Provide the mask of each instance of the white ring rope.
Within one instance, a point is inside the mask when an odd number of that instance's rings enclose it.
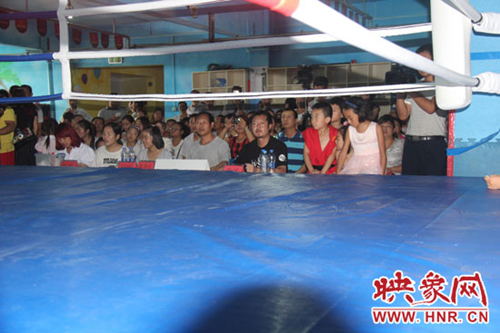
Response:
[[[484,33],[493,34],[500,34],[500,14],[498,13],[482,13],[482,20],[473,26],[475,31]]]
[[[474,25],[474,30],[478,32],[492,34],[500,34],[500,14],[496,13],[481,13],[474,8],[469,2],[468,0],[447,0],[451,2],[453,6],[472,21]]]
[[[435,89],[434,83],[420,83],[416,84],[405,84],[341,88],[317,90],[276,91],[260,92],[225,93],[195,94],[175,94],[177,95],[157,94],[125,95],[110,95],[98,94],[78,93],[72,92],[69,97],[70,99],[87,100],[112,101],[187,101],[195,100],[199,101],[212,100],[238,100],[251,99],[274,98],[292,98],[305,97],[328,96],[328,97],[370,94],[388,94],[404,92],[409,92],[430,91]]]
[[[346,17],[332,8],[317,0],[301,0],[297,8],[291,17],[308,25],[318,30],[326,33],[343,41],[366,51],[384,58],[424,72],[430,73],[447,81],[453,86],[478,86],[478,79],[474,78],[455,72],[433,62],[415,53],[405,49],[385,39],[374,34],[367,29]],[[315,16],[310,14],[315,12]]]
[[[285,45],[297,43],[309,43],[330,42],[340,40],[383,58],[426,72],[433,74],[447,81],[452,87],[457,85],[474,87],[479,84],[479,80],[450,70],[399,46],[383,38],[383,37],[432,31],[431,24],[425,24],[391,28],[369,30],[356,23],[324,4],[317,0],[301,0],[292,17],[326,34],[320,34],[301,36],[259,38],[212,43],[168,46],[155,48],[109,51],[97,51],[69,52],[68,26],[66,16],[82,16],[123,12],[142,11],[221,1],[222,0],[196,0],[192,1],[180,0],[146,2],[146,3],[67,10],[67,0],[59,0],[58,16],[60,24],[60,52],[54,54],[54,59],[59,59],[62,65],[63,91],[62,97],[66,99],[111,100],[161,100],[166,101],[195,100],[244,99],[267,97],[271,98],[309,96],[322,96],[322,91],[309,91],[261,92],[253,95],[239,94],[239,98],[232,93],[219,95],[215,94],[153,95],[130,95],[124,96],[75,93],[71,91],[71,80],[70,59],[91,59],[117,57],[150,56],[191,52],[201,52],[250,47]],[[365,90],[358,94],[370,94],[384,92],[385,86],[377,87],[359,87]],[[356,94],[342,88],[337,94],[337,89],[330,89],[323,94],[330,96]],[[409,88],[407,84],[403,89],[415,89],[416,84]],[[486,87],[483,79],[481,87]],[[433,89],[428,86],[423,90]],[[475,91],[482,89],[478,87]]]
[[[115,14],[135,12],[159,10],[187,6],[191,6],[226,1],[229,1],[227,0],[167,0],[162,0],[158,1],[144,2],[132,4],[116,5],[95,7],[76,9],[68,9],[63,12],[67,17],[70,16],[77,17],[106,14]]]
[[[489,72],[485,72],[480,74],[476,77],[478,78],[480,83],[477,87],[473,87],[472,90],[476,92],[479,92],[495,94],[500,94],[500,74],[498,73]]]
[[[246,39],[211,43],[182,45],[177,45],[139,49],[117,50],[110,51],[106,50],[98,51],[88,51],[70,52],[64,55],[68,59],[93,59],[119,57],[154,56],[172,54],[195,52],[202,52],[243,48],[288,45],[299,43],[317,43],[332,42],[340,40],[325,34],[314,34],[312,35],[302,35],[283,37],[271,37],[251,39]],[[373,29],[373,33],[379,36],[396,36],[426,32],[432,31],[432,25],[429,23],[403,26]],[[61,59],[62,55],[54,52],[54,59]]]
[[[469,0],[447,0],[452,3],[453,6],[463,14],[469,18],[473,23],[477,23],[481,21],[482,17],[481,13],[478,12],[469,2]],[[444,1],[445,3],[448,1]]]

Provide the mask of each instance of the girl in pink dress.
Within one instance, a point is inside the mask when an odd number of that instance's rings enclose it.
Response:
[[[386,153],[384,137],[380,125],[367,119],[370,112],[368,104],[361,99],[355,98],[346,100],[343,109],[343,113],[349,124],[348,132],[346,136],[346,140],[339,158],[337,169],[337,174],[385,174],[386,162]],[[354,154],[350,160],[345,164],[346,157],[348,152],[349,145],[353,146]]]

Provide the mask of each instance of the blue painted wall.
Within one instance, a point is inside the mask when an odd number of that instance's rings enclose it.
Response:
[[[385,60],[344,43],[337,42],[333,43],[309,44],[300,44],[277,47],[270,48],[270,67],[290,66],[318,64],[325,64],[349,62],[354,59],[358,62],[373,62]],[[366,2],[366,10],[373,19],[371,22],[367,23],[367,27],[382,27],[430,22],[429,8],[430,8],[429,0],[408,1],[391,0]],[[312,32],[312,29],[294,20],[286,18],[278,14],[272,14],[271,29],[273,33],[289,33]],[[420,45],[431,42],[431,36],[428,32],[420,34],[389,38],[390,40],[407,49],[416,50]],[[363,2],[354,4],[363,11]]]
[[[6,62],[0,63],[0,81],[1,89],[8,89],[10,86],[15,85],[28,84],[32,86],[33,92],[36,95],[45,95],[49,94],[48,79],[48,66],[46,61],[41,61],[39,62]],[[0,54],[21,54],[26,52],[26,49],[21,47],[5,45],[0,44]],[[33,73],[37,73],[37,75],[33,75]]]
[[[499,130],[500,126],[500,96],[474,93],[470,106],[462,110],[458,110],[456,116],[456,147],[468,146]],[[500,174],[500,136],[489,143],[474,149],[455,158],[455,176],[482,176],[494,173]],[[472,75],[476,75],[486,71],[500,73],[500,36],[478,34],[474,33],[471,42],[471,65]],[[500,3],[496,0],[472,0],[471,4],[480,12],[500,12]]]

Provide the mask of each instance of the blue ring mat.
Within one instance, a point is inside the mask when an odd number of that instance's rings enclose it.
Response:
[[[397,332],[498,332],[500,303],[500,245],[500,191],[489,191],[481,178],[414,177],[404,176],[328,176],[239,174],[224,172],[32,167],[0,167],[0,332]],[[373,280],[385,276],[390,277],[399,269],[418,283],[430,269],[448,279],[447,292],[454,276],[480,272],[488,295],[490,324],[373,324],[371,307],[408,306],[399,293],[391,306],[373,298]],[[480,306],[477,299],[459,298],[459,306]],[[412,295],[417,299],[423,298],[418,292]],[[434,306],[444,306],[439,300]]]

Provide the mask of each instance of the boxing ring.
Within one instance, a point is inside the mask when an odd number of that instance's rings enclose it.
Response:
[[[158,170],[20,167],[1,167],[0,217],[0,332],[393,332],[497,332],[500,298],[500,250],[496,240],[500,227],[499,191],[488,191],[482,178],[270,175]],[[471,78],[467,56],[454,64],[442,63],[426,60],[381,38],[397,34],[430,31],[430,25],[372,31],[357,26],[318,1],[253,1],[317,28],[323,35],[217,43],[213,45],[179,46],[137,50],[78,52],[69,50],[67,17],[175,7],[186,1],[160,1],[85,9],[66,9],[66,1],[59,0],[60,51],[55,54],[0,56],[0,61],[44,61],[54,59],[61,62],[63,91],[56,95],[3,100],[6,104],[58,99],[180,101],[323,96],[407,92],[437,89],[443,103],[468,104],[472,91],[500,94],[500,74],[487,72]],[[116,95],[85,94],[72,91],[70,60],[207,51],[264,45],[323,42],[347,39],[338,32],[355,32],[363,43],[354,45],[385,58],[437,75],[436,85],[428,84],[278,92],[250,92],[238,94]],[[471,29],[487,33],[500,33],[498,14],[476,12],[466,1],[452,0],[461,14],[472,22],[460,20],[465,45]],[[389,323],[389,317],[380,323],[381,314],[404,313],[417,314],[410,322]],[[338,20],[310,18],[305,14],[309,11],[335,16]],[[428,289],[429,274],[447,280]],[[455,97],[458,88],[463,98],[447,98],[451,91]],[[440,27],[432,25],[433,34],[438,35]],[[190,1],[200,5],[213,0]],[[344,25],[340,31],[333,23]]]
[[[482,178],[367,176],[320,176],[153,170],[31,167],[2,167],[0,203],[2,220],[0,238],[0,332],[401,332],[497,332],[500,307],[500,249],[498,245],[500,206],[500,192],[487,190]],[[376,291],[373,281],[382,277],[390,278],[398,270],[415,281],[414,300],[422,300],[419,282],[431,269],[448,280],[443,293],[449,295],[453,277],[480,273],[487,296],[487,307],[481,305],[479,297],[458,297],[457,304],[446,304],[441,298],[429,306],[415,306],[414,309],[446,307],[450,310],[467,308],[489,309],[489,324],[468,323],[465,311],[458,314],[463,324],[424,324],[424,312],[418,312],[421,324],[374,324],[371,308],[409,307],[401,292],[391,305],[373,297]]]

